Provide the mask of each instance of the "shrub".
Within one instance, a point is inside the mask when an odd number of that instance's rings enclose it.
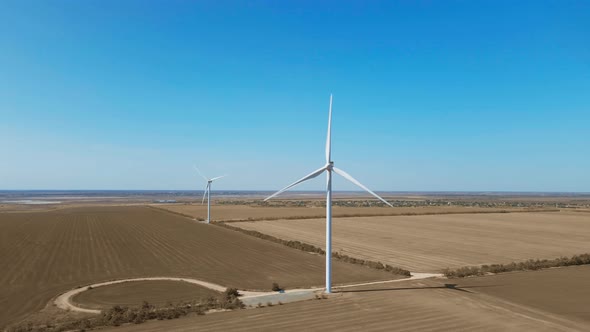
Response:
[[[240,296],[239,292],[237,288],[227,288],[223,295],[226,299],[231,299],[236,298]]]
[[[219,298],[211,297],[203,300],[190,302],[183,302],[175,304],[169,303],[162,307],[157,307],[145,301],[139,306],[135,307],[128,307],[116,305],[102,312],[98,317],[90,318],[86,318],[62,322],[53,325],[49,324],[38,326],[34,326],[29,322],[24,322],[10,327],[8,331],[15,332],[19,331],[36,332],[44,331],[49,332],[84,330],[108,326],[118,326],[127,323],[139,324],[149,320],[156,319],[161,320],[178,318],[186,315],[192,312],[202,316],[207,310],[220,308],[229,309],[239,309],[244,307],[243,303],[238,299],[239,294],[235,288],[229,288]]]
[[[282,289],[279,285],[279,284],[275,282],[275,283],[272,284],[272,291],[277,291],[277,292],[282,290]]]
[[[313,245],[297,241],[289,240],[285,240],[255,231],[232,226],[225,222],[216,222],[214,224],[225,228],[243,233],[252,236],[280,244],[303,251],[325,255],[325,251],[322,249]],[[410,271],[397,267],[388,266],[380,262],[377,262],[354,258],[344,254],[336,252],[332,252],[332,257],[338,260],[354,264],[363,265],[372,268],[385,270],[393,274],[411,277]]]
[[[225,292],[223,294],[222,300],[220,306],[224,309],[240,309],[245,307],[245,306],[239,298],[240,294],[236,288],[227,288]]]
[[[501,273],[515,271],[532,271],[554,267],[581,265],[590,264],[590,254],[575,255],[570,258],[566,257],[562,257],[549,260],[545,259],[541,260],[537,259],[531,259],[521,262],[513,262],[506,264],[499,264],[465,267],[454,269],[447,268],[442,270],[442,273],[449,278],[461,278],[471,276],[478,276],[490,273]]]

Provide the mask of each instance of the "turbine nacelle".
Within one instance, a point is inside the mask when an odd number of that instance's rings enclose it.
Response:
[[[326,163],[325,169],[328,171],[332,171],[334,167],[334,163],[335,162],[331,161],[327,164]]]

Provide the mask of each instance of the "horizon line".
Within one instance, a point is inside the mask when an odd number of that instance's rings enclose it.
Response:
[[[374,190],[379,192],[394,193],[478,193],[482,194],[489,193],[505,193],[507,194],[514,193],[557,194],[590,194],[590,191],[542,191],[520,190]],[[199,189],[0,189],[0,192],[99,192],[97,191],[104,192],[202,192],[205,190]],[[211,190],[217,192],[273,192],[277,189],[220,189],[218,190]],[[291,193],[324,193],[324,190],[292,190]],[[334,190],[334,192],[347,193],[365,193],[361,190]]]

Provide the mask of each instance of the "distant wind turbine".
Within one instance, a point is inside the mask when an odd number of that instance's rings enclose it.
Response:
[[[210,223],[210,203],[211,183],[214,181],[227,176],[227,175],[220,176],[209,179],[202,174],[199,169],[195,166],[195,168],[199,174],[200,176],[204,178],[207,184],[205,189],[202,201],[202,205],[203,203],[204,205],[205,197],[207,197],[208,206],[207,207],[207,223]]]
[[[326,258],[326,264],[325,281],[326,293],[331,293],[331,261],[332,233],[331,229],[332,217],[332,171],[340,175],[354,184],[358,186],[391,207],[394,207],[388,202],[366,187],[343,170],[334,167],[334,163],[331,159],[331,131],[332,109],[332,95],[330,95],[330,100],[326,149],[326,164],[319,169],[315,171],[266,198],[264,202],[301,183],[308,180],[316,177],[327,170],[326,208],[326,248],[325,252]]]

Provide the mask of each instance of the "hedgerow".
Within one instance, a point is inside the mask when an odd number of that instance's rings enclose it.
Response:
[[[325,255],[325,251],[322,249],[313,245],[298,241],[286,240],[282,239],[266,234],[257,231],[244,229],[239,227],[232,226],[224,222],[216,222],[213,224],[223,227],[246,234],[252,236],[280,244],[303,251],[321,255]],[[349,263],[361,265],[375,269],[383,270],[398,275],[409,277],[411,276],[410,271],[379,262],[356,258],[337,252],[333,252],[332,257],[338,260]]]
[[[471,266],[454,269],[445,268],[442,272],[447,278],[460,278],[472,276],[479,276],[489,274],[493,274],[517,271],[530,271],[556,267],[583,265],[590,264],[590,254],[585,254],[575,255],[571,257],[562,257],[554,259],[545,259],[541,260],[537,259],[531,259],[521,262],[514,262],[506,264],[496,264],[477,266]]]
[[[164,306],[156,306],[144,301],[142,305],[135,307],[129,307],[116,305],[102,312],[98,317],[86,318],[60,323],[49,323],[35,326],[30,323],[23,323],[8,328],[7,331],[12,332],[50,332],[73,331],[81,331],[108,326],[117,326],[130,323],[139,324],[149,320],[166,320],[178,318],[193,313],[199,315],[203,315],[206,311],[216,309],[241,309],[245,307],[239,298],[238,290],[234,288],[228,288],[220,297],[209,297],[203,300],[173,304],[168,304]]]

